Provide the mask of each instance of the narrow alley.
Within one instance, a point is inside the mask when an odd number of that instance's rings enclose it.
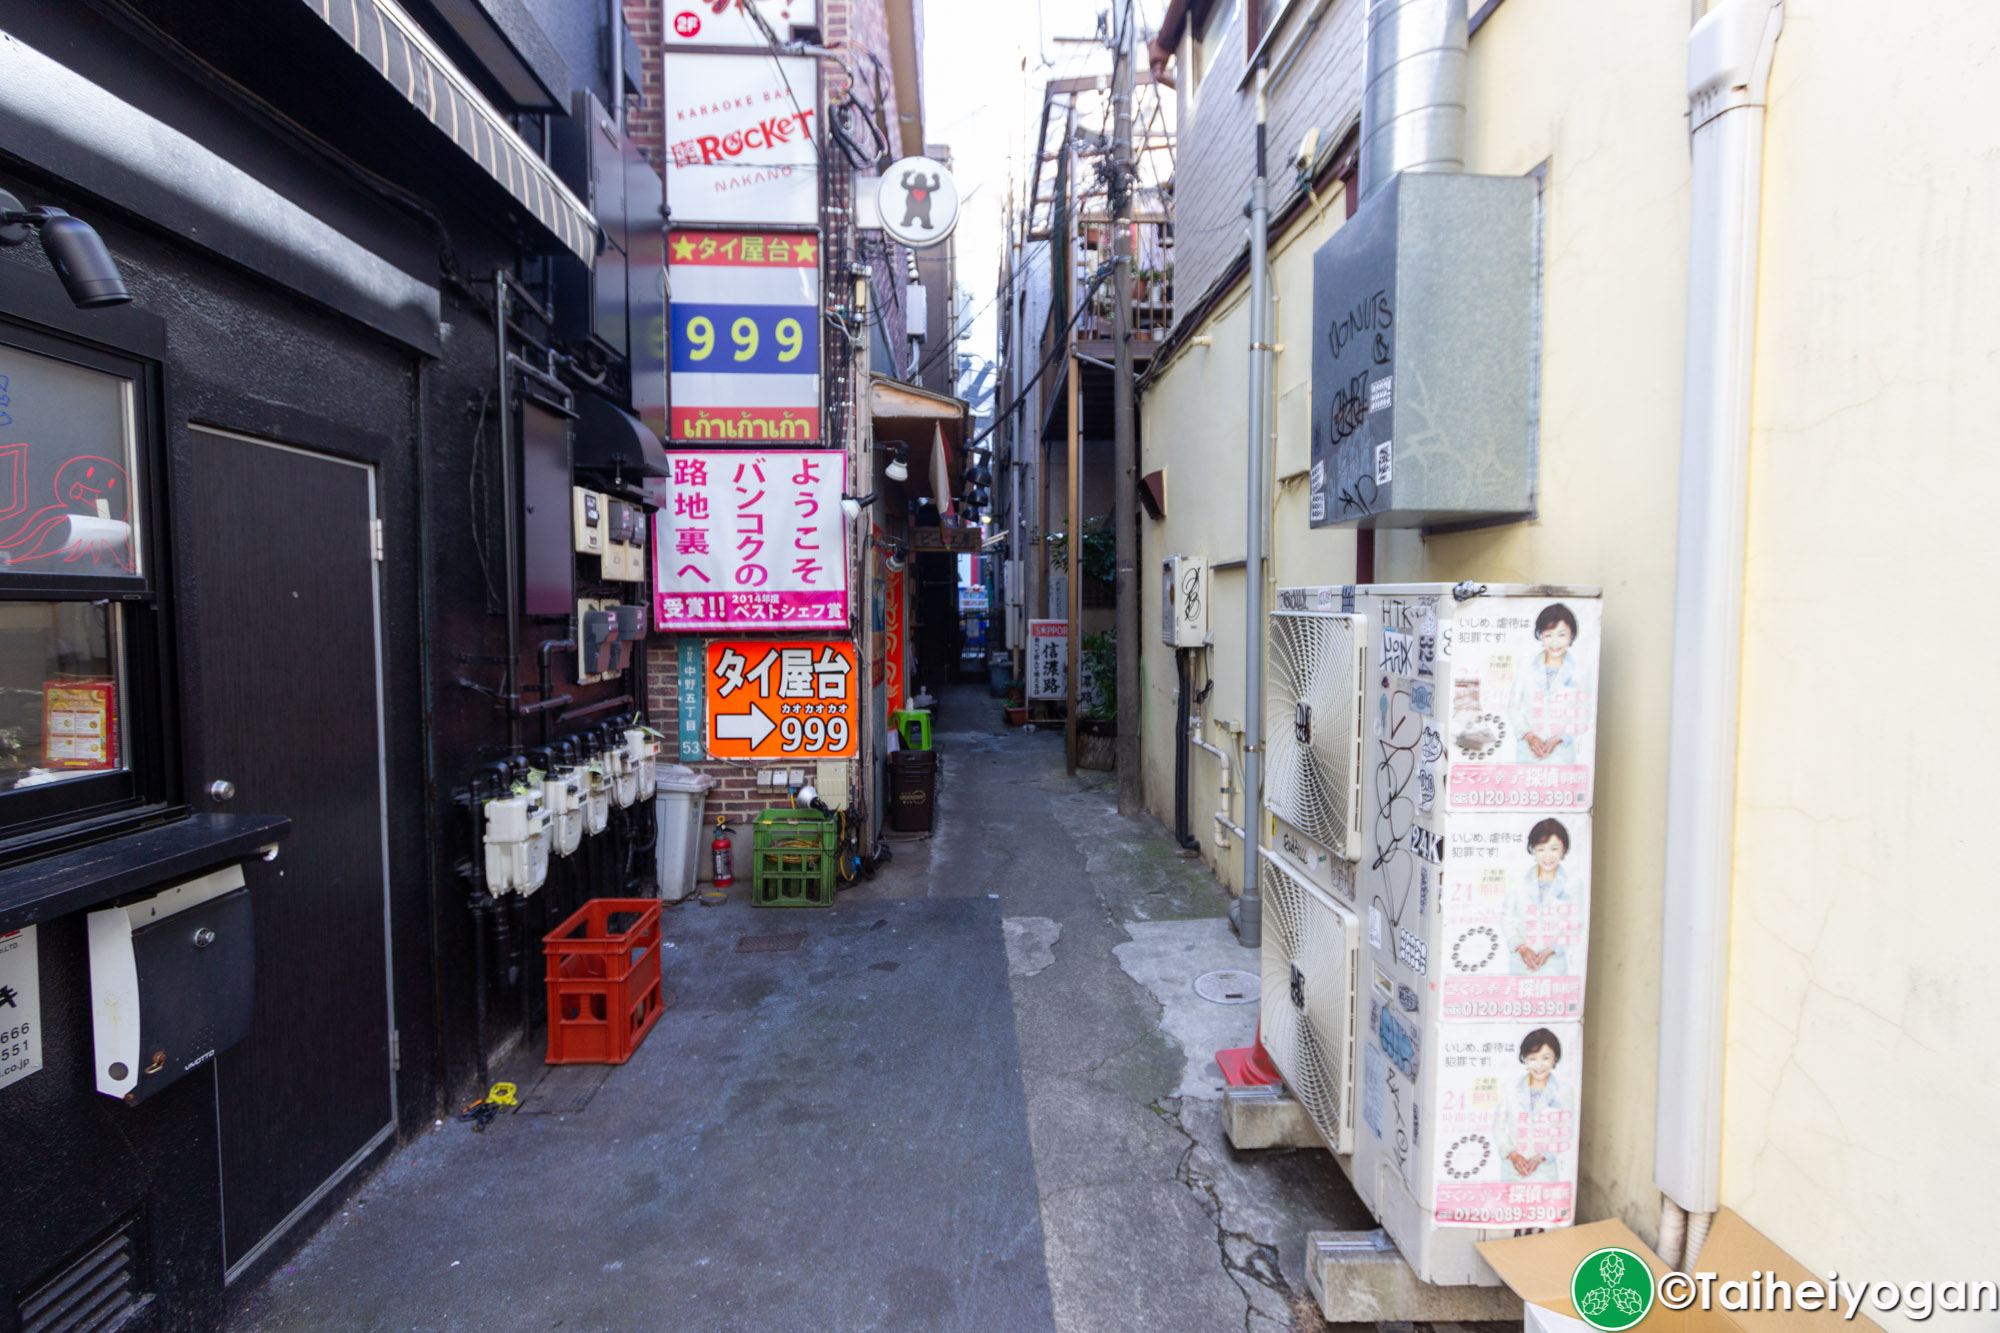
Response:
[[[628,1065],[547,1068],[536,1051],[496,1066],[495,1078],[518,1078],[522,1105],[484,1130],[449,1120],[402,1148],[237,1315],[235,1330],[473,1328],[504,1310],[511,1326],[550,1328],[1033,1330],[1320,1328],[1302,1294],[1306,1230],[1372,1225],[1325,1153],[1235,1153],[1223,1140],[1213,1048],[1250,1041],[1257,1006],[1209,1004],[1191,989],[1198,973],[1256,966],[1226,925],[1226,901],[1200,862],[1180,859],[1157,823],[1116,816],[1108,774],[1064,775],[1060,731],[1000,730],[999,707],[976,687],[953,687],[942,699],[935,741],[945,766],[935,837],[901,844],[877,878],[841,893],[832,911],[748,909],[741,891],[714,910],[687,900],[665,916],[666,985],[676,999]]]
[[[2000,649],[1987,591],[2000,397],[2000,3],[1529,0],[0,0],[0,1333],[709,1333],[1931,1333],[2000,1333],[1990,1214],[2000,974],[1982,950],[2000,924],[1976,830],[1992,822],[1951,731],[1907,716]]]

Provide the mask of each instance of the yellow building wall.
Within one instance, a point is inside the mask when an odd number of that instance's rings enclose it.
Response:
[[[1983,1276],[2000,1160],[1979,1138],[1992,1115],[2000,975],[1986,942],[2000,934],[2000,900],[1976,841],[1983,826],[1977,673],[2000,658],[2000,630],[1979,599],[2000,569],[1991,504],[2000,480],[1992,423],[2000,420],[2000,90],[2000,8],[1954,2],[1898,12],[1789,0],[1772,81],[1760,278],[1724,1121],[1723,1200],[1808,1266],[1901,1281]],[[1596,582],[1605,595],[1581,1217],[1617,1216],[1652,1239],[1660,1200],[1652,1177],[1664,812],[1689,207],[1685,80],[1687,6],[1507,0],[1471,41],[1467,170],[1494,175],[1546,169],[1538,514],[1533,521],[1444,536],[1379,534],[1377,580]],[[1240,287],[1143,397],[1145,467],[1169,469],[1170,517],[1147,526],[1147,626],[1158,624],[1158,554],[1242,558],[1247,319]],[[1352,534],[1308,528],[1304,486],[1309,363],[1310,257],[1341,217],[1338,195],[1272,249],[1279,314],[1272,587],[1352,579]],[[1210,718],[1242,718],[1243,570],[1213,577]],[[1146,795],[1163,819],[1172,812],[1173,655],[1152,637],[1147,649]],[[1193,829],[1212,863],[1213,760],[1194,753]],[[1239,890],[1240,847],[1229,849],[1219,872]]]
[[[1194,652],[1194,689],[1215,681],[1207,701],[1194,711],[1206,721],[1202,738],[1230,754],[1231,819],[1248,828],[1241,784],[1247,570],[1242,566],[1245,550],[1249,327],[1247,286],[1238,286],[1200,329],[1210,344],[1184,348],[1141,400],[1142,470],[1167,469],[1167,517],[1145,524],[1142,625],[1146,627],[1143,758],[1147,807],[1167,823],[1173,816],[1176,669],[1173,651],[1161,641],[1161,558],[1181,553],[1231,567],[1212,570],[1210,580],[1210,648]],[[1342,193],[1336,186],[1270,248],[1275,332],[1281,351],[1274,356],[1274,497],[1266,591],[1275,586],[1353,582],[1355,539],[1350,529],[1309,529],[1307,493],[1312,255],[1344,217]],[[1242,846],[1232,836],[1227,850],[1216,847],[1219,764],[1198,748],[1190,753],[1190,831],[1201,843],[1202,857],[1237,894],[1241,892]]]
[[[1774,64],[1767,138],[1755,380],[1724,1127],[1723,1200],[1811,1266],[1888,1280],[1991,1278],[2000,1154],[1987,1145],[2000,1052],[2000,974],[1989,942],[2000,935],[2000,898],[1981,839],[1992,823],[1993,788],[1981,785],[1983,670],[2000,659],[2000,624],[1983,603],[2000,569],[1992,502],[2000,477],[1994,432],[2000,410],[2000,11],[1977,3],[1938,3],[1882,14],[1824,0],[1789,0]]]
[[[1542,408],[1537,519],[1448,537],[1386,531],[1377,535],[1377,581],[1513,581],[1602,584],[1605,610],[1596,819],[1582,1216],[1620,1216],[1643,1235],[1654,1235],[1659,1201],[1652,1179],[1665,742],[1671,630],[1688,199],[1684,80],[1687,8],[1508,0],[1471,41],[1467,170],[1520,175],[1546,163]],[[1194,534],[1216,531],[1215,549],[1241,556],[1247,322],[1240,293],[1205,329],[1213,345],[1180,354],[1142,402],[1147,466],[1191,475],[1202,513],[1148,526],[1148,551],[1202,553]],[[1311,256],[1344,212],[1336,190],[1318,219],[1274,245],[1273,290],[1278,296],[1276,520],[1272,531],[1272,586],[1350,582],[1354,571],[1351,531],[1309,528],[1305,486],[1281,480],[1308,467]],[[1165,818],[1172,814],[1172,654],[1150,646],[1146,755],[1148,804]],[[1241,718],[1242,575],[1215,578],[1210,610],[1221,661],[1209,715]],[[1212,760],[1196,751],[1191,802],[1208,855]],[[1223,873],[1238,890],[1240,850],[1232,848]]]

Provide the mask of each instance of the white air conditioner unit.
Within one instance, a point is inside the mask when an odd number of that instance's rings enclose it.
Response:
[[[1173,648],[1192,648],[1204,646],[1208,641],[1208,568],[1205,560],[1199,557],[1173,555],[1163,558],[1162,619],[1163,643]]]
[[[1354,1150],[1354,1029],[1359,933],[1358,918],[1269,852],[1260,848],[1260,888],[1262,899],[1261,1041],[1291,1090],[1333,1152],[1347,1154]]]
[[[1359,858],[1361,745],[1362,646],[1366,639],[1365,617],[1349,614],[1281,610],[1270,615],[1267,641],[1265,809],[1339,858],[1352,862]]]

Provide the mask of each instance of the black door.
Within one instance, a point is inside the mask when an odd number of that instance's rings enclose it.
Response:
[[[287,814],[294,824],[278,860],[248,867],[256,926],[256,1005],[249,1039],[222,1054],[217,1067],[226,1266],[234,1273],[384,1138],[393,1126],[385,896],[384,817],[372,469],[304,450],[193,427],[190,431],[191,483],[181,510],[191,607],[189,654],[196,707],[187,727],[197,801],[217,810]],[[234,784],[233,797],[210,788],[217,781]]]

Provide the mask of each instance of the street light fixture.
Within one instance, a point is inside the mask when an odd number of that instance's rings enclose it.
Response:
[[[100,237],[91,226],[59,209],[46,207],[26,208],[11,194],[0,190],[0,246],[10,247],[25,243],[32,235],[38,235],[44,252],[73,303],[82,310],[129,303],[132,299],[112,258]]]

